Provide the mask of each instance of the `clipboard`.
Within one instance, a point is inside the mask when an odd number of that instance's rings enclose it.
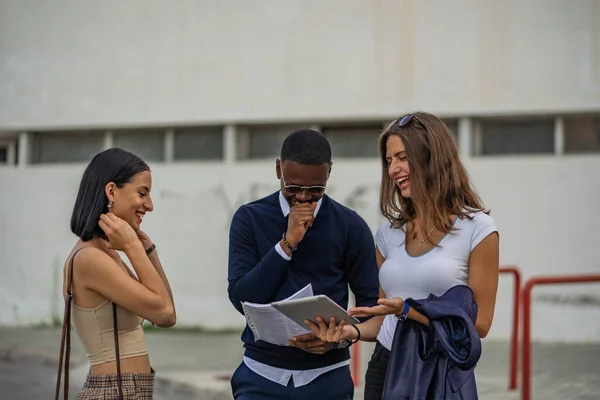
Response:
[[[361,322],[354,317],[348,315],[346,311],[326,295],[317,295],[314,296],[289,300],[284,300],[271,303],[274,308],[301,326],[307,326],[303,320],[308,320],[316,324],[316,317],[319,316],[328,324],[331,317],[335,318],[337,324],[344,319],[347,326]]]

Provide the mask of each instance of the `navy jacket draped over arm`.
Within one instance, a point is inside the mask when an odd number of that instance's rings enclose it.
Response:
[[[430,326],[428,327],[413,320],[399,321],[396,328],[384,385],[383,400],[398,400],[402,399],[421,400],[433,400],[474,399],[478,398],[474,369],[481,355],[481,340],[474,326],[477,315],[477,305],[474,301],[472,289],[464,285],[458,285],[451,288],[441,296],[430,295],[425,299],[406,299],[407,303],[429,319]]]

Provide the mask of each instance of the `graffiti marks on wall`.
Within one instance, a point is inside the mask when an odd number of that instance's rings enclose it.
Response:
[[[225,229],[229,228],[230,222],[234,214],[239,207],[243,205],[268,195],[272,193],[278,189],[277,185],[261,182],[250,182],[238,192],[234,192],[223,183],[210,188],[211,194],[215,196],[220,208],[225,214],[226,218]],[[356,184],[348,189],[338,186],[333,186],[328,187],[327,192],[328,196],[354,210],[364,217],[366,213],[376,212],[378,205],[379,184]]]

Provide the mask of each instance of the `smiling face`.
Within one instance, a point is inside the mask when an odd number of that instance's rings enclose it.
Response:
[[[315,202],[319,200],[323,197],[329,174],[331,167],[329,163],[313,165],[306,165],[288,161],[281,162],[277,159],[276,166],[276,172],[281,185],[281,192],[288,202],[290,206],[306,202]]]
[[[388,173],[391,178],[399,189],[402,197],[407,198],[411,198],[410,185],[410,169],[405,147],[399,135],[391,135],[387,138],[386,147],[386,160],[388,167]]]
[[[106,186],[106,194],[109,200],[112,204],[110,211],[117,216],[130,224],[135,231],[139,231],[144,215],[153,210],[153,203],[150,194],[152,183],[151,175],[150,171],[144,171],[135,175],[130,181],[119,188],[112,182]]]

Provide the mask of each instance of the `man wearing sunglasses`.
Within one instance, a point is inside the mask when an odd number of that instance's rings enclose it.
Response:
[[[355,296],[357,305],[372,306],[377,304],[379,285],[373,235],[365,222],[356,212],[343,206],[327,196],[325,192],[332,165],[330,145],[324,135],[316,131],[307,129],[293,132],[283,142],[280,158],[276,162],[276,175],[280,182],[280,190],[266,197],[240,207],[234,215],[230,228],[228,290],[230,300],[239,312],[243,314],[241,302],[268,303],[289,297],[310,283],[315,294],[325,294],[346,310],[348,305],[348,284]],[[354,390],[349,365],[349,341],[335,343],[320,341],[313,333],[292,339],[289,346],[277,346],[261,340],[255,341],[251,331],[247,326],[242,335],[245,348],[244,360],[237,369],[231,381],[234,398],[238,400],[301,399],[353,399]]]

